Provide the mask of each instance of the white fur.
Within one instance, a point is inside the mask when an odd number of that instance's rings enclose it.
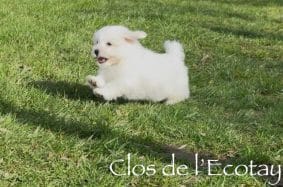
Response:
[[[166,104],[173,104],[179,102],[188,98],[190,94],[189,89],[188,70],[184,62],[185,55],[182,47],[180,43],[176,41],[166,41],[164,45],[166,53],[162,54],[156,53],[145,48],[137,40],[146,37],[146,33],[142,31],[132,31],[122,26],[106,26],[96,32],[94,36],[94,43],[93,50],[99,50],[99,55],[93,55],[97,58],[102,57],[109,59],[102,64],[98,63],[99,67],[98,74],[95,76],[88,75],[86,79],[88,84],[95,94],[101,95],[106,100],[114,100],[121,97],[131,100],[148,100],[156,102],[166,100]],[[112,46],[108,46],[110,42]]]

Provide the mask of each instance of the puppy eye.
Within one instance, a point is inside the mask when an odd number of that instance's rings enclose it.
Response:
[[[110,46],[113,44],[109,42],[108,43],[107,41],[107,45]]]

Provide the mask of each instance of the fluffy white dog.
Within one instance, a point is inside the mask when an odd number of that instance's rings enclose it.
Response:
[[[146,33],[142,31],[132,31],[122,26],[106,26],[98,30],[94,35],[94,39],[93,54],[97,61],[99,68],[97,76],[87,75],[87,83],[92,90],[94,94],[102,96],[106,100],[114,100],[121,97],[131,100],[150,100],[156,102],[166,100],[166,104],[173,104],[179,102],[188,98],[190,94],[189,89],[188,70],[184,62],[184,52],[181,44],[176,41],[166,41],[164,45],[166,53],[162,54],[156,53],[143,47],[138,40],[146,37]]]

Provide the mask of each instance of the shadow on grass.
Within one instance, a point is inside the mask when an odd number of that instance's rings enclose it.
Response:
[[[214,32],[216,32],[224,34],[231,34],[237,36],[242,36],[242,37],[254,39],[259,38],[264,38],[274,40],[279,40],[283,41],[283,35],[276,34],[272,33],[268,33],[260,32],[250,31],[242,29],[234,28],[222,27],[206,25],[207,26],[203,26],[203,27],[208,29]]]
[[[88,123],[70,120],[66,120],[65,118],[57,116],[46,111],[40,110],[36,111],[29,109],[25,109],[19,108],[11,103],[4,101],[0,96],[0,112],[5,115],[9,114],[15,117],[16,121],[21,124],[26,124],[50,130],[55,133],[64,134],[67,136],[78,137],[82,139],[88,139],[109,141],[116,137],[119,142],[119,145],[125,145],[124,150],[129,153],[135,152],[141,155],[147,155],[150,157],[155,157],[165,163],[170,163],[174,152],[176,163],[185,164],[189,165],[191,168],[195,168],[196,161],[195,152],[178,147],[174,145],[170,145],[154,141],[154,140],[148,137],[142,137],[135,135],[130,136],[120,132],[111,129],[108,120],[102,117],[98,118],[93,122]],[[218,158],[214,155],[210,153],[199,153],[199,163],[201,159],[207,160],[210,159],[215,159],[222,163],[223,168],[226,164],[239,163],[241,160],[240,164],[247,162],[247,158],[242,158],[238,156],[234,157],[227,156],[222,158]],[[206,162],[205,164],[199,166],[199,171],[206,173],[208,166]],[[265,180],[270,179],[268,176]]]
[[[95,121],[88,123],[70,120],[66,120],[65,118],[54,115],[46,111],[40,110],[36,111],[29,109],[22,109],[10,103],[3,101],[0,97],[0,113],[5,115],[9,114],[15,117],[16,121],[21,124],[26,124],[50,130],[55,133],[63,134],[69,136],[78,137],[82,139],[90,139],[97,140],[95,139],[106,140],[110,140],[116,137],[121,145],[126,144],[125,150],[129,152],[134,150],[140,154],[148,154],[157,157],[163,161],[167,162],[171,161],[171,154],[174,153],[177,160],[186,162],[190,164],[195,164],[195,153],[182,149],[177,148],[177,147],[156,142],[148,137],[142,137],[134,135],[133,136],[129,136],[117,131],[112,130],[109,126],[108,120],[104,117],[99,117]],[[214,158],[213,154],[207,153],[199,153],[201,158]]]
[[[124,17],[128,19],[129,17],[137,20],[143,18],[147,20],[155,20],[159,22],[164,21],[165,22],[168,17],[172,17],[171,19],[177,18],[177,21],[182,20],[183,15],[197,15],[210,16],[214,18],[236,18],[248,21],[254,22],[258,18],[254,15],[237,11],[230,9],[217,9],[214,5],[216,4],[206,5],[199,4],[192,1],[186,3],[174,2],[163,2],[153,1],[146,5],[142,2],[126,2],[124,5],[123,2],[115,2],[103,5],[103,11],[101,11],[101,7],[96,7],[85,4],[84,6],[78,7],[73,11],[79,14],[84,14],[93,15],[94,12],[98,14],[101,17],[105,17],[105,11],[109,17]],[[140,11],[135,11],[132,7],[135,6],[140,6]],[[123,6],[124,10],[122,12],[120,7]]]
[[[232,5],[230,4],[235,5],[248,5],[260,7],[261,6],[283,6],[283,1],[281,0],[222,0],[214,1],[216,0],[211,0],[209,1],[217,2],[226,3]]]

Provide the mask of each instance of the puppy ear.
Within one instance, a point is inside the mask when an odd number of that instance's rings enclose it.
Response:
[[[142,39],[146,37],[148,35],[143,31],[134,31],[132,32],[133,34],[136,38],[137,39]]]
[[[142,39],[146,37],[148,35],[143,31],[131,31],[125,36],[125,40],[128,42],[132,43],[139,39]]]

